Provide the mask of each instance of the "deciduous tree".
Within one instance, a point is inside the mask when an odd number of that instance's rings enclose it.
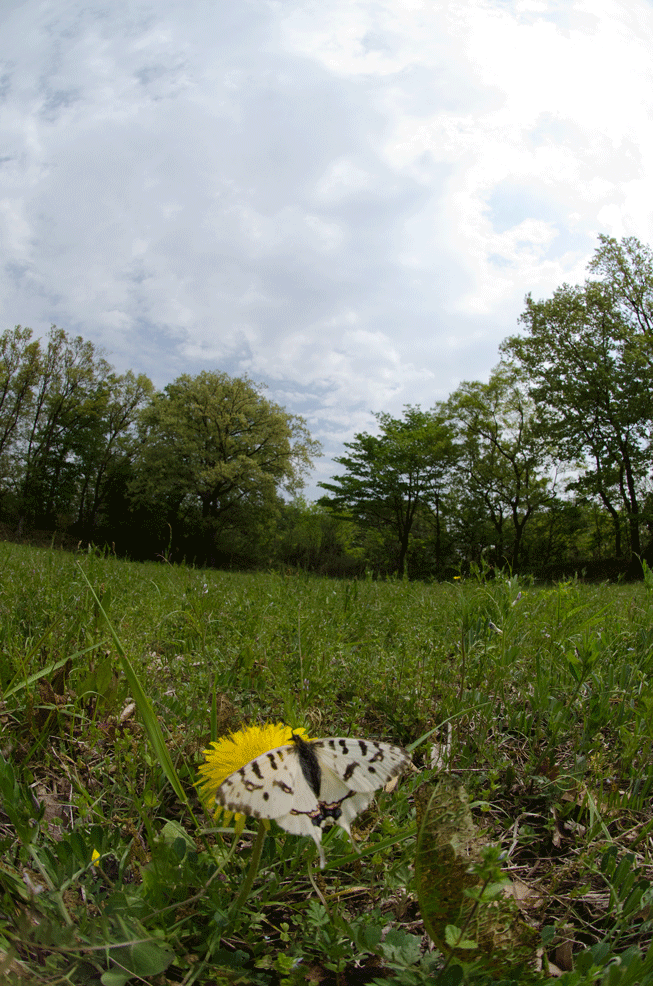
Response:
[[[86,405],[79,408],[80,426],[77,431],[74,452],[78,466],[77,523],[80,532],[92,539],[100,519],[105,514],[108,520],[114,512],[111,501],[117,490],[120,498],[125,485],[122,479],[139,448],[137,424],[140,411],[151,398],[154,388],[148,376],[127,371],[123,376],[112,373],[100,380]]]
[[[424,412],[418,407],[406,406],[402,419],[397,419],[386,413],[375,414],[381,434],[358,433],[353,441],[345,444],[351,454],[335,458],[335,462],[344,467],[343,474],[333,477],[331,482],[318,484],[331,493],[319,502],[335,511],[347,513],[363,526],[390,533],[395,544],[397,573],[403,575],[414,522],[420,509],[428,510],[436,523],[436,542],[441,533],[441,517],[442,501],[454,456],[453,430],[440,409]]]
[[[518,563],[524,530],[531,516],[552,498],[555,490],[548,439],[535,426],[534,406],[526,391],[524,378],[515,367],[500,363],[493,371],[488,382],[464,382],[451,396],[448,403],[451,416],[458,426],[457,438],[461,452],[457,469],[457,501],[461,518],[468,525],[470,516],[475,518],[476,537],[483,532],[482,504],[491,525],[496,554],[500,558],[507,557],[514,568]]]
[[[587,497],[598,498],[613,519],[616,556],[621,554],[621,510],[627,518],[631,553],[639,554],[641,550],[640,528],[644,519],[641,506],[650,467],[650,454],[653,431],[653,342],[648,327],[653,299],[653,277],[644,276],[650,265],[650,253],[637,254],[635,241],[623,241],[621,246],[605,238],[590,267],[604,274],[606,281],[587,281],[584,286],[562,285],[549,300],[535,301],[529,294],[521,321],[527,334],[511,337],[502,344],[503,354],[520,366],[530,379],[530,394],[537,407],[541,428],[555,445],[561,458],[582,466],[573,485]]]
[[[291,414],[265,397],[260,386],[245,378],[232,378],[220,372],[203,372],[196,376],[183,375],[156,394],[141,416],[143,443],[138,456],[133,491],[136,500],[159,506],[162,516],[170,522],[199,517],[206,528],[215,531],[228,514],[238,507],[239,518],[247,504],[257,508],[274,502],[284,491],[292,495],[303,486],[305,474],[320,451],[319,443],[312,439],[302,418]]]
[[[56,514],[61,510],[74,516],[80,477],[80,450],[83,446],[89,420],[96,415],[98,390],[111,372],[111,367],[92,343],[79,337],[69,337],[64,330],[52,325],[45,350],[40,351],[38,362],[38,375],[29,400],[21,410],[20,421],[10,454],[9,482],[12,487],[21,525],[26,520],[53,525]]]
[[[0,482],[6,477],[6,455],[18,438],[19,424],[27,414],[33,398],[33,393],[41,372],[41,355],[38,341],[32,341],[32,329],[16,326],[14,330],[4,332],[0,337],[0,460],[3,464],[0,468]]]

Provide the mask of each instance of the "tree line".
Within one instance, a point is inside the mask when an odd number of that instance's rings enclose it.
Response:
[[[504,566],[544,575],[600,567],[610,575],[649,554],[653,504],[651,496],[651,430],[653,426],[653,252],[634,238],[614,239],[601,235],[584,285],[563,285],[546,301],[527,296],[519,333],[505,339],[488,382],[468,381],[428,410],[407,405],[399,418],[377,412],[377,434],[358,433],[336,460],[340,473],[320,485],[325,492],[317,503],[309,504],[300,495],[319,448],[302,419],[266,398],[264,386],[219,372],[182,375],[158,392],[146,375],[117,374],[96,346],[55,327],[42,342],[20,326],[0,336],[0,519],[16,537],[31,529],[66,531],[69,538],[104,544],[133,558],[170,557],[203,564],[243,566],[295,565],[334,575],[370,571],[445,578],[472,565]]]
[[[520,321],[522,332],[503,340],[499,362],[486,382],[463,382],[447,399],[427,411],[408,406],[400,420],[377,414],[380,435],[359,434],[346,446],[350,452],[336,460],[345,470],[326,484],[323,506],[354,516],[359,527],[377,535],[393,553],[397,572],[425,570],[440,574],[457,562],[509,566],[545,574],[613,561],[613,571],[626,571],[649,554],[653,509],[651,493],[651,441],[653,425],[653,252],[633,237],[618,240],[602,235],[589,267],[590,276],[582,286],[561,285],[548,300],[536,301],[529,295]]]
[[[250,557],[258,535],[283,508],[285,497],[297,494],[320,446],[310,436],[303,420],[266,398],[262,387],[249,380],[216,372],[182,376],[158,392],[146,375],[117,374],[93,344],[53,326],[45,342],[33,339],[31,329],[19,327],[0,336],[0,519],[20,537],[27,529],[63,530],[72,539],[112,545],[115,550],[135,558],[149,558],[175,547],[176,557],[193,557],[202,563],[218,564]]]

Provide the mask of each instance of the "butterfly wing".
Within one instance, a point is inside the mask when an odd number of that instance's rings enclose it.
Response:
[[[291,744],[279,747],[260,755],[227,777],[217,790],[216,800],[224,809],[257,818],[277,819],[286,815],[294,808],[302,812],[318,810],[317,799],[303,777],[295,746]]]
[[[331,737],[312,742],[322,771],[324,784],[329,771],[337,776],[349,791],[360,793],[370,793],[383,786],[392,778],[404,772],[411,761],[406,751],[397,746],[383,742],[354,738]],[[324,792],[320,789],[320,801],[328,800],[324,797]]]
[[[298,795],[290,812],[284,816],[276,818],[277,823],[288,832],[313,838],[318,849],[321,869],[325,867],[325,854],[321,843],[322,831],[335,822],[343,828],[351,836],[350,826],[353,819],[370,803],[374,792],[356,793],[330,768],[320,763],[320,797],[318,801],[305,778],[300,774],[296,781],[295,790]],[[312,802],[311,808],[300,809],[301,804],[308,806]]]
[[[354,849],[358,849],[351,835],[351,824],[358,814],[368,807],[374,795],[374,791],[386,784],[388,780],[404,771],[410,762],[408,754],[401,748],[390,744],[353,738],[330,737],[313,743],[320,768],[321,778],[319,803],[325,822],[329,817],[349,833]]]
[[[216,802],[228,810],[257,818],[272,818],[289,833],[312,837],[318,849],[321,868],[325,865],[324,851],[321,845],[322,828],[336,821],[351,837],[350,826],[355,817],[368,806],[372,799],[374,791],[405,770],[411,760],[405,750],[390,744],[360,739],[332,737],[307,743],[300,740],[264,753],[227,777],[217,790]],[[314,794],[319,782],[319,798]]]
[[[320,804],[325,821],[329,818],[345,829],[351,838],[351,823],[364,809],[368,807],[373,798],[374,791],[358,792],[354,791],[339,775],[325,765],[321,763],[321,777]]]
[[[276,822],[285,830],[292,834],[311,837],[315,842],[319,855],[320,868],[324,868],[326,860],[324,850],[321,843],[322,832],[326,821],[329,815],[324,812],[322,804],[317,799],[300,770],[295,783],[296,797],[293,801],[291,810],[282,816],[275,817]]]
[[[253,817],[274,819],[279,825],[291,834],[309,836],[314,839],[319,853],[321,868],[325,865],[324,851],[321,845],[322,823],[324,817],[315,794],[304,776],[295,744],[289,744],[266,752],[248,763],[225,779],[218,789],[216,795],[216,802],[228,810]]]

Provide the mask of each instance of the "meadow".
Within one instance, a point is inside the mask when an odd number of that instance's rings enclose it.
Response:
[[[10,982],[45,984],[334,983],[523,983],[556,975],[562,984],[653,983],[651,939],[653,795],[653,576],[638,584],[539,584],[507,574],[486,578],[483,572],[447,583],[325,579],[297,572],[229,573],[156,562],[136,565],[95,549],[74,553],[4,543],[0,549],[0,968]],[[415,765],[392,790],[382,792],[354,824],[359,856],[337,826],[324,837],[327,867],[319,871],[313,841],[250,821],[242,834],[203,807],[195,786],[208,742],[247,723],[281,722],[319,736],[380,738],[406,747]]]

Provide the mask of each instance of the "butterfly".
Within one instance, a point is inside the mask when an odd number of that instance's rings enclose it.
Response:
[[[397,746],[372,740],[333,737],[308,741],[293,733],[292,743],[278,747],[260,755],[227,777],[217,790],[216,800],[224,809],[253,817],[273,819],[289,833],[313,837],[318,849],[321,869],[325,864],[325,855],[320,841],[324,827],[335,823],[345,829],[353,843],[350,826],[355,817],[369,805],[376,790],[406,770],[411,761],[406,751]]]

